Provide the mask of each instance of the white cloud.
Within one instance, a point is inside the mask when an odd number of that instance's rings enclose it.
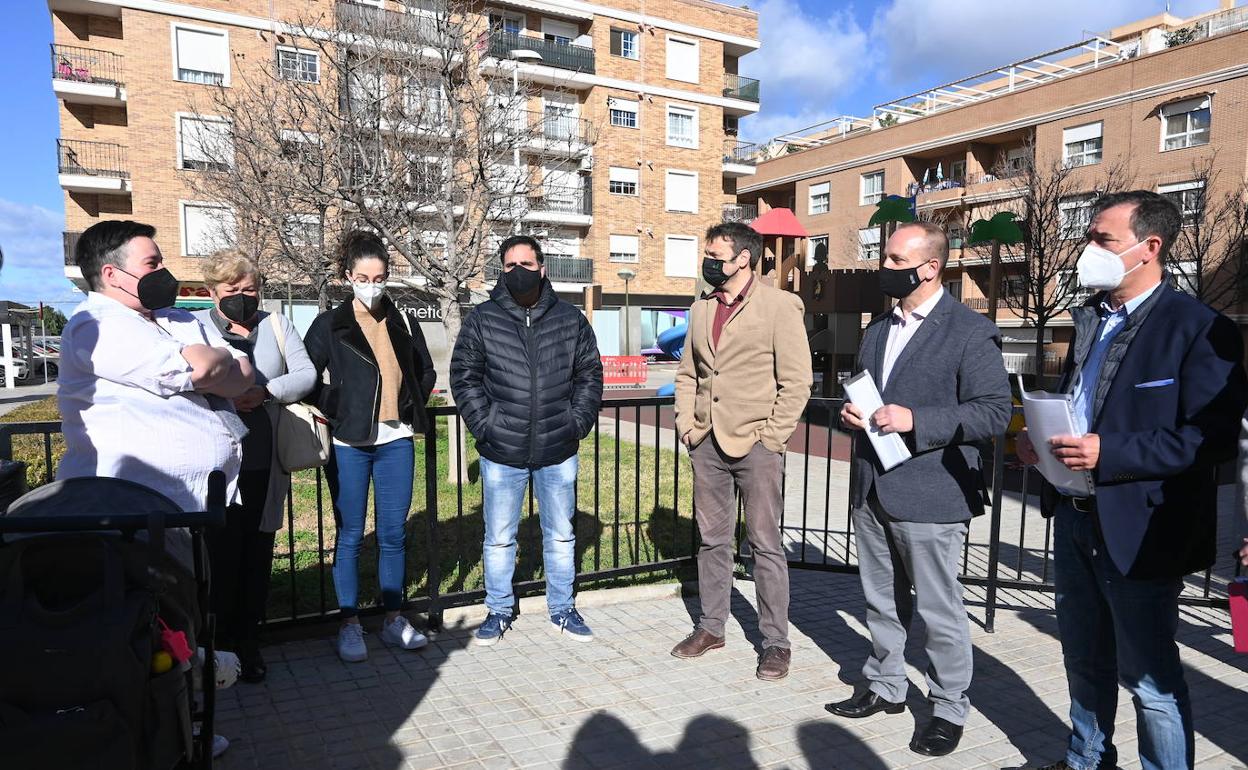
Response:
[[[73,302],[76,295],[72,292],[72,284],[64,277],[62,236],[63,218],[60,214],[37,205],[26,204],[0,199],[0,247],[4,253],[4,263],[0,273],[0,299],[29,303],[43,301],[61,304]]]

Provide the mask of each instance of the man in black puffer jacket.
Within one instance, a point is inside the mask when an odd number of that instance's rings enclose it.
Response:
[[[602,398],[602,368],[592,326],[576,307],[558,299],[545,274],[540,244],[529,236],[513,236],[502,242],[499,252],[504,271],[490,297],[466,317],[451,360],[451,390],[464,422],[475,439],[480,458],[485,528],[483,556],[488,616],[475,635],[478,645],[494,645],[511,625],[514,605],[512,586],[516,552],[516,535],[527,485],[531,478],[542,526],[548,607],[553,628],[574,641],[592,642],[592,633],[574,607],[572,587],[575,575],[575,489],[579,443],[595,425]]]

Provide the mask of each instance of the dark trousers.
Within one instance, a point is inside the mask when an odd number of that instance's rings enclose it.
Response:
[[[227,508],[225,527],[207,532],[211,574],[210,598],[212,610],[217,617],[217,645],[227,650],[242,642],[257,641],[260,626],[265,616],[275,539],[275,532],[262,532],[259,528],[269,482],[269,469],[254,471],[241,471],[238,482],[241,503]]]

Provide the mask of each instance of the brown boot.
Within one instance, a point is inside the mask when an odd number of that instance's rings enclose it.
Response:
[[[772,681],[783,679],[788,675],[791,661],[791,649],[781,648],[777,646],[770,646],[765,649],[760,657],[756,675],[759,680]]]
[[[721,648],[725,646],[725,639],[721,637],[715,637],[705,630],[698,628],[670,651],[672,655],[679,658],[693,658],[701,656],[710,650]]]

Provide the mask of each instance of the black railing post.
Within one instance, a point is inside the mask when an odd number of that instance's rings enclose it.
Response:
[[[1002,434],[994,439],[992,490],[992,502],[991,511],[987,585],[985,599],[985,630],[989,633],[995,633],[995,616],[998,582],[998,564],[1000,548],[1000,538],[1004,477],[1005,451],[1005,438]]]
[[[440,585],[440,538],[438,528],[438,491],[437,448],[437,418],[431,414],[424,433],[425,453],[425,503],[428,519],[427,531],[428,541],[428,571],[429,593],[428,628],[432,631],[440,631],[443,626],[443,611],[439,605]]]

